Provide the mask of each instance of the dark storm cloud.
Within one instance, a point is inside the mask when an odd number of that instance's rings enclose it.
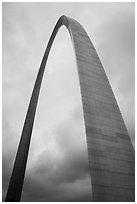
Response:
[[[39,155],[39,158],[34,169],[31,170],[31,178],[28,172],[24,186],[25,186],[23,193],[23,200],[40,201],[65,201],[69,200],[74,201],[81,201],[86,198],[87,201],[91,201],[91,196],[87,188],[88,185],[90,189],[91,188],[89,180],[89,171],[87,155],[86,148],[82,148],[86,143],[83,145],[84,141],[83,142],[83,137],[81,127],[79,131],[75,129],[75,132],[78,136],[79,141],[73,141],[77,139],[74,136],[74,129],[75,123],[71,118],[62,124],[55,130],[56,134],[56,138],[57,148],[62,150],[62,154],[61,159],[52,158],[52,155],[48,155],[46,150]],[[78,116],[82,117],[80,112],[81,111],[78,107],[74,112],[75,118],[74,116],[73,120]],[[80,127],[77,125],[76,129]],[[78,187],[76,188],[76,184]],[[80,189],[77,191],[76,189]],[[80,117],[79,120],[80,122]]]
[[[39,159],[36,163],[35,169],[32,169],[30,173],[26,174],[23,193],[22,197],[22,201],[68,201],[90,201],[91,199],[90,193],[87,187],[91,188],[90,183],[89,174],[89,170],[87,164],[87,157],[86,159],[87,153],[85,156],[80,150],[70,149],[70,140],[69,142],[69,148],[64,146],[65,150],[63,157],[61,161],[52,160],[50,163],[51,158],[46,156],[46,151],[39,155]],[[10,167],[10,162],[11,158],[5,157],[7,158],[3,158],[3,190],[4,190],[3,194],[5,198],[5,196],[11,172]],[[67,132],[67,128],[62,136],[63,137],[68,136],[71,140],[73,135],[65,134]],[[59,148],[63,148],[61,143]],[[63,132],[60,129],[59,131]],[[78,181],[78,186],[77,184]]]
[[[2,181],[3,195],[3,199],[5,199],[5,197],[7,190],[9,182],[10,177],[11,175],[13,163],[15,156],[15,151],[14,146],[16,143],[14,132],[11,128],[8,121],[4,119],[6,118],[4,116],[6,113],[7,112],[3,112],[3,117],[4,117],[2,124],[3,133],[3,137],[2,141],[3,145],[3,149],[2,166]]]
[[[79,180],[70,184],[71,183],[65,183],[61,184],[59,183],[55,185],[51,182],[43,179],[43,183],[42,183],[35,179],[37,177],[32,177],[32,179],[31,179],[27,177],[25,181],[25,185],[26,185],[25,189],[23,190],[22,201],[37,201],[35,202],[42,201],[50,201],[54,202],[69,201],[87,201],[91,201],[91,189],[89,192],[89,189],[87,187],[87,180],[89,179],[87,175],[86,175],[84,179]]]

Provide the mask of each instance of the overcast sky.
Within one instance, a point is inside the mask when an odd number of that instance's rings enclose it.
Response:
[[[35,79],[43,54],[52,31],[56,22],[61,15],[66,15],[80,22],[87,32],[91,39],[97,51],[108,77],[117,100],[133,144],[134,145],[134,79],[134,47],[135,41],[134,24],[135,18],[134,3],[3,3],[3,17],[2,21],[3,43],[3,124],[3,199],[5,197],[14,160],[24,121],[27,108]],[[70,37],[66,28],[62,26],[55,40],[48,60],[47,67],[43,80],[34,126],[30,151],[22,197],[22,201],[91,201],[91,186],[88,165],[88,159],[83,117],[76,63],[73,48]]]

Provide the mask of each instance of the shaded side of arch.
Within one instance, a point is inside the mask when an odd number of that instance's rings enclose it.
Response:
[[[21,137],[14,165],[7,194],[6,201],[20,201],[27,160],[29,148],[37,104],[43,75],[50,50],[55,37],[60,27],[64,24],[68,29],[74,46],[77,64],[80,86],[83,109],[87,141],[88,153],[92,187],[92,200],[100,202],[105,201],[113,202],[118,201],[134,201],[134,150],[124,122],[112,90],[102,65],[95,49],[85,30],[83,28],[78,22],[65,16],[61,16],[56,25],[53,31],[48,44],[41,63],[37,76],[32,94],[23,128]]]

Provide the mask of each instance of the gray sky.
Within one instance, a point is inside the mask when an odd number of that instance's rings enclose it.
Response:
[[[91,39],[96,49],[107,74],[121,111],[133,144],[134,144],[134,65],[134,46],[135,42],[134,29],[135,18],[134,3],[59,3],[3,3],[3,30],[3,71],[2,75],[3,79],[3,177],[3,197],[5,197],[8,185],[13,163],[21,133],[25,116],[31,93],[38,69],[46,46],[54,26],[60,16],[64,14],[75,19],[84,27]],[[75,57],[70,37],[66,28],[62,27],[56,37],[48,60],[47,67],[42,85],[34,126],[25,182],[22,197],[22,201],[90,201],[91,197],[91,188],[87,158],[86,141],[81,104],[79,87]]]

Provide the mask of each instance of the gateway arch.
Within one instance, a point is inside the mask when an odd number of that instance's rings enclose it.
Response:
[[[66,16],[61,16],[55,26],[49,41],[40,66],[35,83],[28,109],[16,157],[12,173],[6,198],[6,201],[20,201],[23,184],[29,148],[37,104],[43,75],[50,50],[55,37],[59,29],[62,25],[66,26],[70,34],[74,47],[76,57],[78,72],[81,94],[87,142],[89,163],[89,168],[91,177],[92,193],[92,202],[102,202],[106,201],[111,202],[119,201],[118,202],[134,201],[134,179],[135,172],[134,167],[134,150],[124,122],[112,90],[102,65],[95,49],[91,41],[83,27],[76,21]]]

